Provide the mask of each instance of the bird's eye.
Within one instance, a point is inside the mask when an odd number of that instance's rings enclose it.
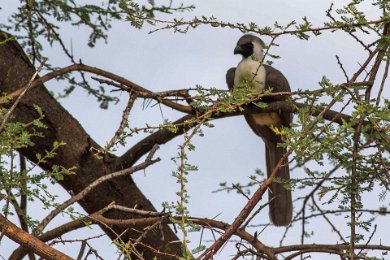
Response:
[[[252,47],[252,43],[246,43],[244,46],[247,48],[251,48]]]

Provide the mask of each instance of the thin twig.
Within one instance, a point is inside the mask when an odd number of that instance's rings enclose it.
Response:
[[[47,59],[45,58],[41,63],[40,65],[29,81],[26,87],[24,87],[11,107],[7,112],[3,118],[3,119],[0,125],[0,133],[1,133],[7,122],[12,113],[18,104],[21,100],[24,95],[33,87],[34,87],[34,84],[32,84],[35,80],[39,73],[42,69]]]
[[[342,64],[338,55],[336,55],[336,58],[338,63],[340,67],[343,72],[347,82],[349,82],[349,78],[346,72],[344,66],[343,68],[343,64]]]
[[[107,144],[105,148],[106,151],[110,150],[116,143],[119,139],[120,140],[125,128],[128,124],[128,119],[129,115],[137,96],[136,95],[134,92],[130,92],[128,102],[125,109],[122,114],[122,118],[119,126],[113,137],[111,139]]]
[[[376,102],[376,106],[379,106],[382,94],[385,84],[388,74],[389,70],[389,67],[390,61],[388,60],[387,59],[385,69],[383,75],[379,90],[377,95]]]
[[[339,237],[343,242],[343,243],[347,243],[347,242],[344,238],[340,232],[324,213],[322,210],[318,205],[313,196],[312,198],[312,202],[313,204],[317,209],[320,213],[320,214],[328,223],[331,227],[333,231],[337,233]]]

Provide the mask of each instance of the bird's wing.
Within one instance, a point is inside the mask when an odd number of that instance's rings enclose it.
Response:
[[[275,134],[268,126],[257,124],[255,118],[256,114],[246,114],[245,119],[255,134],[261,137],[265,143],[266,162],[267,170],[267,176],[269,177],[275,167],[286,151],[286,149],[277,146],[277,143],[282,142],[281,136]],[[269,189],[270,211],[270,217],[273,223],[277,226],[286,226],[291,222],[292,214],[292,204],[291,191],[284,188],[282,184],[274,182],[272,182]],[[273,92],[291,92],[288,81],[281,72],[269,66],[264,65],[266,72],[265,88],[273,88]],[[289,173],[288,160],[284,160],[284,167],[280,168],[276,176],[282,179],[289,179]],[[234,80],[235,68],[230,68],[226,74],[226,80],[229,90],[232,90],[234,86]],[[292,118],[291,113],[277,113],[280,118],[281,125],[288,126],[291,122]],[[264,101],[284,100],[287,96],[277,96],[270,98]]]
[[[291,89],[289,84],[287,80],[283,74],[278,70],[268,65],[262,65],[266,68],[266,73],[265,88],[272,88],[273,92],[273,93],[280,92],[291,92]],[[284,113],[286,112],[280,113],[279,111],[279,115],[283,126],[289,126],[292,120],[292,114],[290,113]],[[286,100],[288,96],[284,95],[279,95],[281,96],[275,96],[267,98],[265,98],[265,101],[281,101]]]
[[[229,69],[226,74],[226,82],[229,90],[231,91],[233,89],[234,85],[234,78],[236,69],[237,68],[233,67]]]

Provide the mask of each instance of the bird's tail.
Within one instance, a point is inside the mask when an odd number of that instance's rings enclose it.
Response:
[[[291,223],[292,215],[292,203],[291,190],[285,189],[282,183],[272,182],[269,188],[269,198],[270,204],[269,206],[270,210],[269,214],[271,220],[275,226],[286,226]],[[271,175],[273,170],[285,153],[286,149],[277,146],[269,143],[266,147],[266,151],[267,173],[268,177]],[[288,159],[286,159],[281,168],[277,171],[276,177],[283,179],[289,179],[289,174]]]

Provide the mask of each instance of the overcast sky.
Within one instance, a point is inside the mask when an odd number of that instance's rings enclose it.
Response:
[[[169,31],[160,31],[149,35],[150,25],[140,30],[133,29],[129,24],[122,23],[114,25],[109,35],[108,44],[100,41],[94,49],[86,48],[86,39],[88,31],[83,28],[63,30],[63,36],[67,45],[73,47],[73,52],[77,59],[82,59],[83,63],[101,68],[117,74],[153,91],[183,88],[192,88],[199,84],[205,87],[213,87],[225,89],[225,71],[239,62],[240,57],[233,55],[234,46],[242,33],[237,30],[213,28],[202,26],[183,35]],[[195,138],[196,151],[189,154],[189,162],[199,166],[199,171],[189,175],[190,215],[200,217],[213,217],[219,214],[218,219],[231,222],[244,205],[245,199],[239,195],[222,193],[212,194],[220,182],[247,182],[249,177],[258,168],[265,170],[264,143],[249,129],[242,116],[214,121],[215,127],[211,129],[204,128],[205,136]],[[335,54],[339,55],[348,73],[353,73],[365,57],[365,53],[353,39],[341,33],[325,34],[308,42],[289,36],[278,38],[279,47],[272,52],[282,57],[274,62],[274,66],[283,72],[289,81],[293,91],[300,89],[315,89],[324,74],[336,84],[344,81],[343,75],[338,66]],[[202,15],[209,16],[213,15],[223,21],[238,22],[254,22],[261,26],[272,25],[276,21],[283,25],[293,20],[299,21],[305,15],[315,25],[321,26],[327,19],[325,13],[332,1],[295,0],[291,1],[239,0],[184,1],[185,4],[193,4],[197,7],[193,12],[174,15],[189,18]],[[126,101],[127,95],[123,93],[122,102],[106,111],[99,109],[93,98],[81,91],[76,91],[71,97],[61,102],[99,144],[103,145],[111,138],[119,123]],[[135,180],[144,193],[159,210],[163,201],[175,201],[178,185],[170,173],[176,168],[170,158],[176,155],[178,144],[183,141],[183,137],[179,137],[161,148],[157,154],[162,158],[162,162],[134,175]],[[162,114],[158,108],[143,110],[139,101],[130,115],[130,125],[142,127],[146,123],[160,124],[164,118],[174,120],[179,114],[163,107]],[[327,235],[314,236],[311,243],[337,243],[337,237],[329,232],[329,228],[322,220],[310,229]],[[268,228],[260,235],[260,239],[267,244],[277,246],[284,231],[283,228]],[[57,45],[45,52],[51,64],[62,66],[68,65],[69,61],[60,54]],[[285,242],[294,244],[300,242],[300,228],[293,228]],[[380,237],[383,243],[386,237],[383,232],[390,227],[388,224],[379,230],[371,243],[379,243]],[[228,259],[230,254],[235,252],[233,245],[228,245],[216,259]],[[0,11],[1,20],[9,15],[10,2],[2,0],[0,5],[5,8]],[[254,224],[268,222],[267,209],[254,220]],[[53,82],[48,84],[53,91],[59,90],[66,85]],[[126,150],[142,137],[134,137],[118,154]],[[198,245],[199,234],[195,234],[189,247],[194,248]],[[374,17],[376,11],[368,4],[364,4],[365,10]],[[9,244],[3,243],[0,248],[1,255],[6,256],[9,249],[4,249]],[[108,260],[115,250],[112,245],[104,253]],[[293,172],[293,176],[302,176],[302,169]],[[347,1],[336,1],[335,9]],[[296,190],[292,195],[297,198],[301,192]],[[74,256],[74,251],[67,250],[63,252]],[[100,243],[101,248],[108,244],[107,240]],[[324,254],[310,259],[324,259]],[[264,37],[264,41],[268,42],[269,38]]]

